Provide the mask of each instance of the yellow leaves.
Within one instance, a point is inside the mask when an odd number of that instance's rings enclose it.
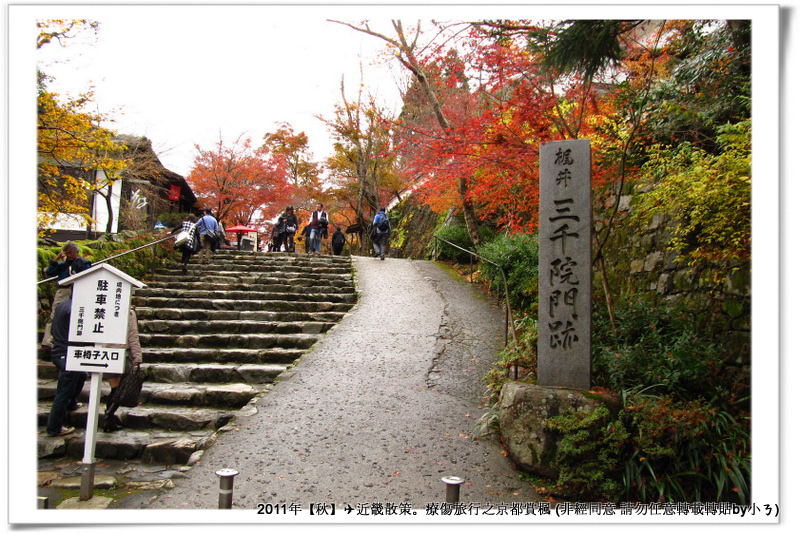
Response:
[[[37,39],[37,49],[56,40],[61,46],[65,46],[64,40],[68,39],[73,37],[82,31],[92,29],[96,32],[99,26],[98,22],[85,19],[45,19],[37,21],[36,25],[39,32]]]
[[[102,114],[83,111],[93,98],[91,91],[73,99],[59,100],[58,95],[45,91],[40,91],[38,99],[37,129],[39,216],[40,228],[48,226],[53,222],[59,213],[81,217],[90,223],[88,195],[96,189],[102,188],[127,166],[128,161],[122,158],[123,147],[114,141],[115,133],[98,125],[106,119]],[[94,170],[104,170],[108,179],[100,181],[96,180]]]
[[[651,163],[644,169],[658,180],[653,190],[642,196],[635,218],[649,218],[658,213],[666,214],[676,222],[673,242],[669,244],[673,249],[687,251],[681,259],[688,260],[691,264],[706,260],[749,260],[751,239],[751,215],[750,210],[751,178],[750,155],[750,122],[744,121],[738,124],[726,127],[718,140],[725,150],[720,154],[710,154],[696,148],[653,149]]]

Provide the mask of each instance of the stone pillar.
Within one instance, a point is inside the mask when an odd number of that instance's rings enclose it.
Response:
[[[591,159],[589,140],[567,140],[540,144],[540,217],[539,240],[539,300],[538,385],[583,389],[591,388]]]

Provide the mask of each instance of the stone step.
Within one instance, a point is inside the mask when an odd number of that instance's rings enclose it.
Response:
[[[285,300],[307,302],[325,302],[354,303],[356,299],[355,293],[343,293],[297,292],[288,291],[278,292],[262,292],[254,290],[238,290],[218,289],[214,290],[190,289],[173,289],[156,286],[136,289],[134,295],[139,298],[158,297],[173,299],[205,299],[277,301]]]
[[[245,276],[229,277],[222,280],[217,277],[208,277],[214,280],[204,279],[178,282],[172,281],[173,277],[161,276],[148,282],[148,288],[157,287],[166,289],[185,290],[203,290],[251,291],[261,293],[272,293],[293,292],[305,294],[310,293],[325,293],[338,294],[356,293],[351,280],[329,280],[322,286],[318,280],[310,278],[262,278],[255,276]]]
[[[223,384],[181,382],[177,383],[155,383],[146,381],[143,385],[139,400],[141,405],[150,404],[157,404],[175,406],[235,408],[241,408],[257,395],[269,389],[270,384],[227,383]],[[38,400],[51,400],[55,397],[57,380],[38,380]],[[89,379],[86,384],[79,398],[84,403],[88,402],[89,388]],[[110,391],[108,384],[103,382],[101,389],[101,398],[105,403],[105,398]]]
[[[125,429],[147,429],[154,428],[172,431],[217,430],[233,420],[238,410],[215,408],[195,408],[151,405],[132,408],[121,407],[116,410],[115,414],[122,422]],[[88,406],[84,405],[77,410],[68,413],[66,424],[77,429],[86,429],[88,417]],[[37,406],[37,423],[39,427],[46,427],[51,405],[50,403],[40,402]],[[98,428],[101,429],[105,423],[105,402],[102,402],[98,414]]]
[[[244,277],[254,277],[257,281],[260,273],[271,278],[277,278],[289,279],[293,278],[314,280],[317,285],[323,286],[327,283],[345,281],[352,279],[352,273],[342,270],[338,272],[319,271],[299,272],[286,268],[272,269],[266,270],[262,267],[233,264],[227,265],[222,268],[205,268],[189,265],[185,274],[178,263],[173,266],[162,268],[155,272],[152,279],[165,276],[176,281],[195,281],[199,280],[214,281],[228,281],[232,279],[237,281]]]
[[[352,265],[348,262],[329,262],[299,259],[295,261],[266,261],[259,257],[246,257],[238,258],[216,257],[209,264],[205,265],[190,262],[189,266],[203,270],[211,270],[230,267],[237,269],[248,267],[255,271],[266,270],[277,272],[291,272],[326,273],[351,273]],[[176,263],[174,267],[180,265]]]
[[[184,274],[180,264],[170,265],[144,280],[148,287],[134,290],[131,303],[136,305],[146,378],[137,407],[116,410],[125,428],[110,434],[98,432],[96,452],[97,458],[140,459],[149,464],[179,464],[189,462],[214,442],[217,431],[229,431],[241,410],[254,411],[254,401],[273,386],[274,381],[331,329],[357,302],[351,258],[283,253],[258,253],[221,250],[214,254],[210,265],[191,264]],[[69,414],[65,424],[77,427],[76,433],[62,438],[49,438],[44,428],[57,385],[57,371],[46,350],[38,353],[38,390],[39,458],[63,455],[81,458],[88,408],[89,380],[80,396],[84,406]],[[105,398],[111,389],[106,381],[101,382],[100,426],[104,423]]]
[[[202,334],[180,335],[144,333],[139,334],[140,344],[144,347],[191,348],[224,348],[233,347],[255,349],[278,348],[295,348],[308,349],[321,337],[317,335],[305,334]],[[196,330],[202,331],[204,327],[200,326]]]
[[[283,348],[279,347],[266,349],[222,348],[223,349],[207,348],[153,348],[143,347],[143,358],[144,362],[155,361],[166,363],[200,363],[204,362],[250,364],[291,364],[305,353],[307,349],[293,348]]]
[[[146,373],[146,380],[152,382],[184,382],[193,381],[209,383],[217,383],[242,382],[256,384],[270,383],[304,352],[298,350],[280,354],[267,356],[262,355],[261,359],[272,358],[273,360],[259,361],[258,354],[245,355],[244,351],[230,350],[226,353],[239,352],[236,356],[227,356],[229,363],[222,363],[226,360],[217,358],[215,362],[213,356],[220,356],[220,351],[207,350],[207,361],[188,359],[194,357],[202,357],[197,350],[182,350],[185,358],[175,357],[173,349],[155,349],[151,351],[143,351],[144,362],[142,366]],[[51,363],[39,360],[37,371],[38,380],[57,380],[59,370]],[[251,359],[250,363],[241,363],[241,359]],[[281,361],[273,363],[274,359]],[[150,361],[158,363],[146,363]]]
[[[145,431],[130,429],[124,429],[111,433],[96,433],[95,457],[101,459],[129,460],[136,458],[147,464],[166,465],[186,464],[194,461],[192,455],[196,458],[216,441],[216,430],[210,429],[180,432],[156,429]],[[44,428],[40,428],[37,443],[38,457],[67,456],[80,458],[84,455],[85,439],[85,431],[77,430],[68,436],[55,438],[47,436]]]
[[[140,322],[148,320],[163,320],[220,321],[282,322],[313,322],[336,323],[344,317],[345,312],[314,312],[276,311],[249,311],[227,310],[167,308],[137,307],[136,312]]]
[[[179,363],[157,363],[153,364],[143,364],[143,367],[147,366],[147,380],[158,383],[195,382],[206,383],[235,383],[240,382],[250,384],[265,384],[272,383],[276,377],[286,370],[289,364],[238,364],[210,363],[195,364]]]
[[[174,298],[150,296],[141,296],[134,294],[131,298],[131,303],[137,307],[168,308],[180,307],[186,309],[224,310],[245,311],[274,311],[309,312],[348,312],[355,302],[342,302],[274,300],[267,302],[262,300],[194,298]]]
[[[212,320],[200,322],[201,328],[196,320],[183,321],[161,320],[139,320],[139,335],[148,333],[181,335],[188,334],[198,334],[200,329],[205,334],[321,334],[326,332],[336,324],[331,322],[311,322],[237,321]]]
[[[303,253],[259,253],[225,250],[221,250],[212,255],[211,262],[232,261],[239,263],[255,262],[261,264],[273,266],[288,265],[328,265],[335,266],[352,265],[351,257],[347,256],[323,255],[314,255]]]
[[[190,264],[203,268],[216,265],[229,264],[255,265],[262,268],[273,269],[279,269],[284,267],[305,268],[310,268],[314,267],[319,269],[330,268],[335,269],[352,268],[352,263],[349,257],[315,256],[302,254],[277,257],[267,254],[236,255],[228,252],[213,254],[208,264],[203,264],[190,260]]]

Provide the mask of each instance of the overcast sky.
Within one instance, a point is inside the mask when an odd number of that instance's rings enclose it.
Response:
[[[400,89],[406,74],[385,57],[386,46],[381,40],[325,20],[325,16],[354,16],[347,11],[258,6],[225,7],[215,6],[108,6],[77,10],[73,15],[100,21],[100,29],[96,37],[90,32],[63,47],[51,43],[36,53],[40,68],[54,78],[49,88],[61,94],[76,94],[93,86],[98,110],[114,117],[112,127],[121,133],[148,136],[166,168],[185,176],[189,173],[196,151],[194,144],[210,149],[220,136],[230,143],[243,132],[258,144],[266,132],[275,130],[277,123],[288,122],[296,132],[306,131],[316,160],[324,159],[331,151],[327,128],[315,115],[332,118],[335,104],[341,102],[340,85],[344,76],[347,97],[355,97],[363,76],[366,88],[392,111],[399,111]],[[388,23],[376,26],[389,31]]]

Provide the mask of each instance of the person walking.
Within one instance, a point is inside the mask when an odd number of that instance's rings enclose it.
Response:
[[[310,227],[307,223],[303,229],[301,233],[301,239],[303,240],[304,244],[305,253],[307,254],[311,252]]]
[[[331,244],[334,255],[341,255],[346,241],[345,235],[341,231],[341,230],[338,226],[331,238]]]
[[[282,247],[287,252],[295,252],[295,246],[294,237],[298,227],[298,220],[293,208],[293,206],[288,206],[283,214],[279,218],[278,225],[280,230],[278,250]]]
[[[273,225],[271,232],[269,250],[271,252],[280,252],[280,233],[279,222]]]
[[[115,398],[116,393],[124,374],[132,371],[134,366],[139,367],[142,362],[142,351],[139,339],[138,324],[138,320],[134,309],[132,306],[129,311],[127,344],[118,347],[127,349],[124,373],[118,374],[104,373],[103,378],[107,380],[111,388],[110,392],[106,399],[106,408],[104,416],[104,420],[103,431],[107,433],[114,432],[122,427],[122,421],[114,414],[120,405]],[[111,347],[116,347],[119,345],[108,345]]]
[[[59,281],[85,270],[91,267],[91,262],[79,256],[79,248],[75,243],[70,241],[65,244],[55,259],[50,262],[45,272],[48,277],[56,276]],[[41,345],[45,348],[50,348],[52,345],[52,339],[51,330],[56,308],[62,302],[71,297],[72,293],[72,284],[66,286],[62,286],[58,288],[54,296],[50,316],[45,326],[44,333]]]
[[[311,242],[311,253],[321,254],[321,243],[323,238],[327,236],[328,215],[323,209],[323,204],[318,202],[317,208],[311,215],[308,225],[310,229],[309,238]]]
[[[385,212],[386,208],[382,207],[376,215],[373,221],[373,246],[376,257],[380,256],[381,261],[385,259],[385,255],[388,249],[389,238],[391,231],[391,224],[388,216]]]
[[[198,250],[199,238],[196,227],[197,219],[194,214],[189,214],[179,227],[175,228],[172,233],[179,233],[184,231],[188,233],[189,237],[185,242],[177,246],[178,250],[180,250],[182,254],[181,260],[183,273],[187,272],[190,259],[193,254]]]
[[[206,208],[203,215],[197,223],[198,228],[201,241],[201,249],[199,255],[199,259],[200,263],[205,265],[209,263],[216,244],[219,227],[217,221],[213,216],[210,208]]]
[[[51,357],[53,364],[58,368],[58,375],[56,393],[48,418],[46,430],[48,436],[53,437],[65,436],[74,432],[75,427],[65,426],[67,413],[80,407],[78,399],[87,378],[87,372],[66,371],[66,359],[68,347],[69,329],[72,301],[71,295],[56,307],[51,331],[52,335]]]

